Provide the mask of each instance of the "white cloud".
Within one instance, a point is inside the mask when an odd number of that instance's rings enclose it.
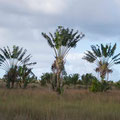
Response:
[[[95,67],[94,64],[91,64],[82,59],[84,55],[83,53],[69,53],[67,57],[66,64],[66,69],[68,72],[69,73],[79,73],[80,75],[88,73],[96,73],[94,71]]]
[[[64,0],[24,0],[24,1],[28,6],[29,8],[33,10],[38,11],[49,14],[58,14],[62,12],[63,12],[66,7],[65,2]]]
[[[16,0],[18,1],[14,0],[9,0],[11,1],[7,0],[0,0],[0,4],[1,3],[6,6],[11,7],[15,7],[17,10],[21,8],[22,9],[29,11],[39,12],[43,14],[59,14],[63,12],[66,8],[66,2],[63,0],[57,0],[59,1],[55,0]]]

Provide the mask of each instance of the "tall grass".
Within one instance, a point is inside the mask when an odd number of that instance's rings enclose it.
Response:
[[[0,89],[0,120],[120,120],[120,92],[118,91],[112,91],[105,93],[98,93],[94,94],[84,90],[73,90],[65,91],[65,93],[61,96],[57,95],[56,93],[45,90],[44,91],[40,89],[25,89],[27,90],[17,89],[10,90],[4,89]]]

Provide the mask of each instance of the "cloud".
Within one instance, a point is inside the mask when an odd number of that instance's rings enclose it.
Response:
[[[29,27],[29,28],[33,29],[38,28],[36,29],[43,28],[49,28],[54,27],[59,25],[63,25],[69,27],[75,27],[87,33],[93,34],[97,34],[107,36],[119,36],[120,32],[119,30],[120,26],[120,17],[119,13],[120,9],[119,5],[120,5],[118,0],[110,0],[112,1],[106,0],[97,1],[95,0],[73,0],[75,1],[69,0],[62,0],[58,1],[54,0],[22,0],[18,1],[14,0],[8,1],[10,0],[0,0],[0,16],[2,16],[0,20],[0,25],[1,27],[18,28],[16,29],[24,28],[24,29]]]
[[[35,11],[39,12],[38,11],[42,12],[46,14],[58,14],[64,11],[65,7],[66,9],[65,2],[63,0],[59,1],[53,0],[24,0],[24,1],[28,7],[34,11]]]
[[[72,52],[68,54],[66,61],[66,69],[68,72],[69,73],[77,73],[77,71],[80,75],[88,73],[96,73],[94,72],[95,66],[94,64],[91,64],[82,59],[84,55],[83,53],[76,53],[78,52],[74,53],[72,53]]]
[[[120,4],[119,0],[99,0],[101,1],[93,0],[55,0],[0,0],[0,47],[7,46],[18,45],[27,49],[29,54],[30,52],[33,56],[32,60],[38,63],[34,69],[35,73],[39,76],[43,72],[51,71],[50,70],[51,65],[54,59],[54,54],[52,50],[48,45],[46,40],[41,36],[41,32],[45,32],[47,33],[51,32],[53,33],[57,27],[57,26],[61,25],[81,31],[86,35],[84,39],[79,42],[76,49],[71,51],[67,58],[66,63],[66,69],[69,73],[73,73],[78,72],[81,74],[94,72],[94,66],[86,62],[81,59],[85,50],[90,49],[90,44],[98,44],[104,42],[104,43],[117,42],[118,44],[120,37],[120,13],[119,15],[120,8]],[[119,69],[116,70],[119,72]]]
[[[1,5],[0,8],[2,8],[4,11],[14,13],[23,13],[21,14],[28,13],[34,13],[34,12],[38,13],[38,12],[42,14],[59,14],[65,10],[66,8],[66,2],[63,0],[59,1],[53,0],[19,0],[21,1],[17,0],[19,1],[14,0],[8,1],[10,0],[0,0]],[[9,10],[11,11],[8,11]]]

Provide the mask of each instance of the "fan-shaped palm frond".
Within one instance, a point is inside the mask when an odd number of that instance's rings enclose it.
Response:
[[[103,78],[105,78],[106,74],[112,73],[112,69],[110,69],[113,65],[118,64],[120,64],[120,53],[116,54],[118,55],[113,55],[115,54],[116,46],[118,45],[114,44],[113,46],[110,44],[105,45],[105,47],[102,43],[99,47],[99,45],[94,46],[96,45],[92,45],[92,47],[91,45],[92,51],[88,51],[86,52],[84,57],[82,58],[84,59],[91,63],[96,63],[97,67],[95,70],[95,71],[100,73],[100,77]]]
[[[10,88],[10,82],[12,82],[12,87],[14,87],[14,83],[18,80],[19,77],[20,79],[21,75],[24,76],[24,79],[29,76],[32,75],[32,68],[30,68],[31,65],[35,65],[37,63],[35,62],[30,62],[31,56],[31,54],[27,55],[26,54],[27,50],[19,47],[20,46],[13,46],[13,47],[12,51],[7,45],[6,49],[5,47],[2,49],[0,49],[1,53],[0,54],[0,68],[5,70],[6,72],[6,76],[5,74],[7,82],[7,87]],[[22,70],[22,72],[20,75],[20,70]]]
[[[73,33],[73,29],[69,30],[71,29],[67,28],[65,30],[65,28],[61,26],[60,25],[54,34],[49,33],[49,35],[45,34],[47,33],[42,33],[43,36],[47,41],[50,46],[50,47],[54,48],[55,55],[56,57],[60,56],[65,57],[71,48],[76,46],[76,43],[84,37],[85,35],[81,33],[82,34],[78,34],[78,31],[74,32]]]
[[[30,53],[27,57],[26,54],[27,50],[26,49],[24,50],[18,46],[13,46],[13,48],[12,52],[8,46],[5,48],[5,47],[2,49],[0,49],[1,53],[0,54],[0,68],[6,70],[4,71],[9,71],[10,68],[15,68],[13,67],[17,66],[28,65],[26,66],[37,64],[35,63],[31,63],[29,62],[31,57]]]

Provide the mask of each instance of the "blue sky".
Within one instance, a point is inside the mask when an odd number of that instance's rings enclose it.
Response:
[[[72,28],[81,32],[85,33],[85,38],[81,40],[78,44],[76,48],[71,50],[66,60],[66,69],[68,73],[78,73],[81,75],[85,73],[92,73],[97,76],[98,75],[94,72],[95,66],[94,64],[90,64],[82,60],[83,54],[86,50],[90,50],[90,45],[112,43],[117,43],[117,49],[116,53],[120,52],[120,14],[120,1],[118,0],[73,0],[17,0],[0,0],[0,47],[18,45],[27,49],[29,54],[30,52],[32,55],[32,61],[36,61],[37,63],[33,70],[38,77],[45,72],[49,72],[52,64],[54,60],[54,54],[52,50],[48,45],[45,39],[41,36],[41,32],[54,32],[58,25],[62,25],[66,27]],[[115,81],[120,80],[120,70],[119,65],[113,67],[114,72],[110,75],[110,79]],[[5,71],[0,70],[0,76],[1,78]]]

